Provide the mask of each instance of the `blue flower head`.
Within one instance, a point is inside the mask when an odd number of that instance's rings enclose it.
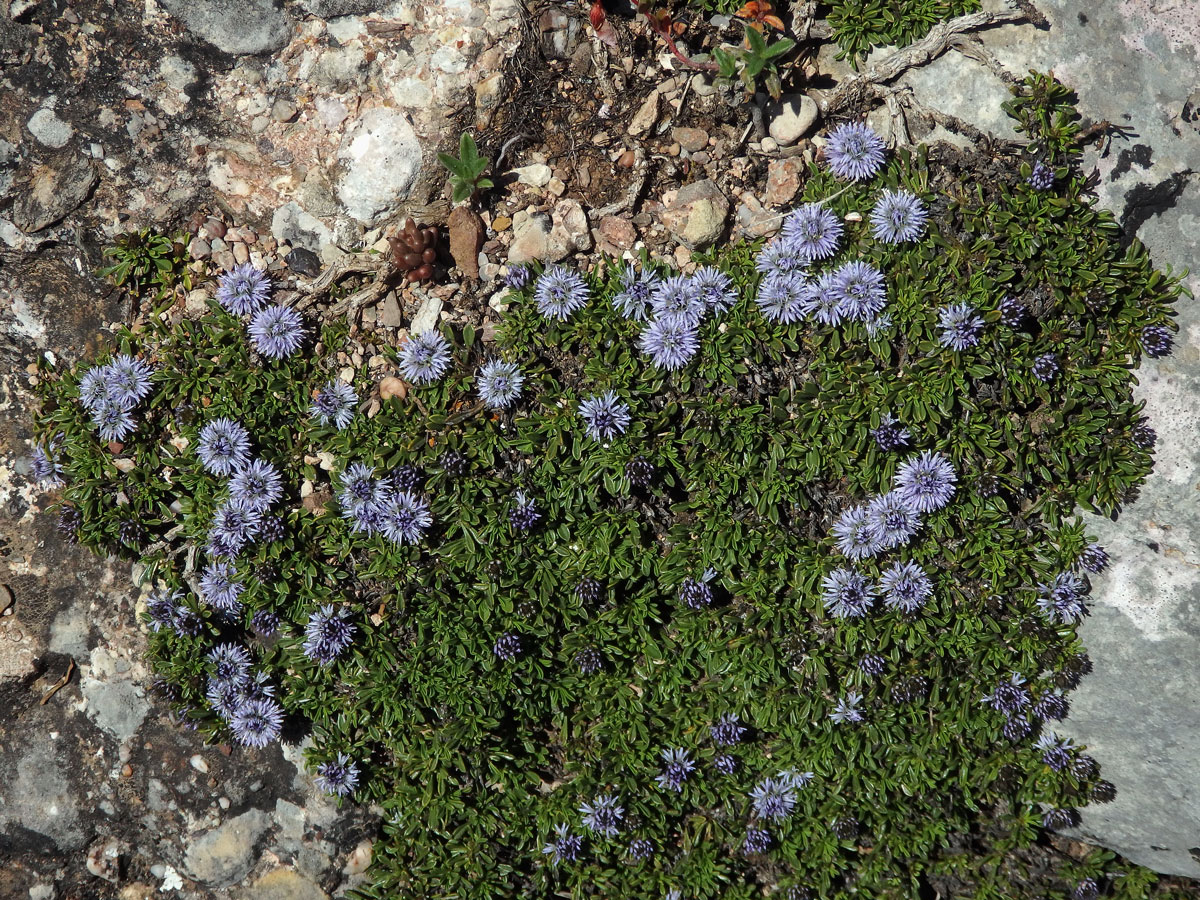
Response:
[[[629,405],[620,401],[615,391],[609,390],[603,394],[593,396],[582,402],[579,407],[579,414],[586,424],[588,435],[597,441],[609,441],[618,435],[625,433],[631,420]]]
[[[855,723],[863,722],[864,718],[858,706],[862,699],[861,694],[854,692],[848,692],[846,696],[837,701],[834,711],[829,714],[829,718],[836,724]]]
[[[509,511],[510,525],[517,531],[525,531],[531,528],[542,516],[538,510],[534,499],[529,497],[522,491],[518,490],[514,495],[513,504]]]
[[[1041,161],[1037,161],[1032,168],[1031,173],[1027,180],[1030,185],[1037,191],[1047,191],[1051,189],[1055,182],[1055,174],[1053,169],[1045,164]]]
[[[527,284],[531,276],[531,271],[528,267],[519,265],[509,267],[505,275],[505,280],[506,286],[512,290],[520,290]]]
[[[885,570],[879,581],[879,588],[882,593],[885,606],[907,613],[911,613],[922,607],[932,594],[932,583],[925,571],[916,563],[910,562],[895,562]]]
[[[789,325],[795,323],[803,316],[809,296],[808,285],[800,271],[791,272],[773,272],[765,276],[759,286],[755,302],[768,322]]]
[[[81,378],[78,386],[80,401],[84,408],[93,416],[109,406],[116,405],[111,395],[110,378],[112,371],[109,365],[95,366],[87,370]]]
[[[984,328],[984,321],[968,303],[958,303],[942,309],[939,314],[939,326],[941,330],[939,341],[944,347],[956,351],[963,351],[977,346]]]
[[[253,318],[247,330],[256,350],[264,356],[274,359],[284,359],[297,351],[303,342],[304,336],[303,324],[300,314],[290,307],[275,305],[269,305],[254,314]]]
[[[347,754],[339,752],[334,760],[318,765],[314,782],[320,789],[329,794],[344,797],[352,794],[357,787],[360,773],[357,765]]]
[[[842,303],[842,296],[839,290],[836,272],[823,272],[816,279],[805,283],[802,310],[803,314],[815,318],[822,326],[837,326],[843,320]]]
[[[265,460],[257,459],[247,464],[235,472],[229,483],[231,499],[237,504],[247,509],[262,513],[282,497],[283,492],[281,476],[275,466]]]
[[[149,394],[151,387],[151,378],[153,371],[147,363],[128,355],[118,355],[105,368],[107,385],[110,402],[130,410]]]
[[[737,294],[730,276],[713,266],[701,266],[692,276],[693,287],[705,304],[708,311],[718,316],[728,311],[737,301]]]
[[[809,262],[830,258],[836,251],[843,233],[843,225],[836,215],[819,203],[806,203],[789,214],[784,220],[781,227],[781,238],[789,243],[801,260]]]
[[[744,854],[749,855],[760,854],[766,852],[772,845],[772,836],[768,830],[756,828],[748,829],[743,842],[742,850]]]
[[[242,604],[238,598],[244,589],[231,565],[223,561],[209,563],[202,574],[199,582],[202,599],[211,606],[219,611],[232,614],[240,610]]]
[[[1031,368],[1033,374],[1035,378],[1044,383],[1052,381],[1059,372],[1061,367],[1057,356],[1053,353],[1044,353],[1035,358]]]
[[[951,462],[939,453],[926,451],[902,463],[894,479],[894,484],[899,494],[912,508],[921,513],[933,512],[947,505],[955,490],[956,474]]]
[[[619,805],[620,801],[618,795],[606,794],[596,798],[590,803],[584,802],[580,807],[580,812],[583,816],[582,824],[591,831],[609,838],[616,836],[619,832],[625,809]]]
[[[241,688],[249,679],[251,661],[249,653],[245,647],[231,643],[225,643],[214,647],[206,656],[213,666],[213,672],[210,678],[215,681]]]
[[[255,312],[267,302],[270,291],[270,282],[265,273],[259,270],[250,263],[245,263],[220,276],[216,300],[230,313],[240,316]]]
[[[682,792],[683,784],[695,767],[687,750],[679,748],[664,749],[661,753],[664,763],[663,772],[655,778],[661,789],[673,791],[677,793]]]
[[[838,177],[844,180],[861,181],[873,177],[885,163],[884,142],[876,132],[866,123],[846,123],[837,127],[829,134],[825,152],[825,156],[831,170]]]
[[[1086,602],[1086,584],[1079,576],[1071,572],[1058,574],[1049,584],[1038,585],[1041,593],[1037,601],[1040,612],[1052,623],[1072,623],[1077,622],[1088,613]]]
[[[833,289],[839,304],[839,311],[844,318],[865,322],[876,317],[881,313],[887,302],[885,282],[882,272],[866,262],[856,260],[846,263],[837,269],[834,275]]]
[[[678,321],[667,319],[656,319],[645,328],[640,337],[640,347],[642,352],[650,356],[652,362],[656,367],[676,371],[686,365],[695,355],[698,350],[699,344],[696,326],[685,321]]]
[[[1020,674],[1015,672],[1010,674],[1009,679],[1000,681],[992,693],[983,697],[983,701],[993,709],[1011,716],[1018,713],[1022,713],[1032,702],[1025,680]]]
[[[451,358],[450,344],[440,332],[432,329],[412,337],[400,348],[398,355],[399,368],[405,379],[416,384],[426,384],[439,380],[448,370]]]
[[[868,508],[862,505],[845,510],[831,529],[838,550],[843,556],[853,561],[860,561],[874,555],[884,549],[871,522],[868,518]]]
[[[388,540],[398,545],[418,543],[432,523],[432,517],[429,505],[424,499],[413,493],[406,491],[394,492],[382,512],[382,522],[379,529]]]
[[[326,383],[310,406],[309,413],[326,426],[333,425],[338,431],[348,426],[353,419],[358,402],[358,397],[352,387],[339,379],[334,379]]]
[[[57,441],[51,440],[48,445],[39,444],[34,447],[31,459],[31,470],[35,480],[44,491],[62,486],[66,483],[61,476],[64,470],[57,452]]]
[[[866,577],[848,568],[840,568],[835,570],[823,580],[823,601],[826,609],[836,618],[856,618],[865,615],[873,604],[875,597],[873,586]]]
[[[197,454],[206,470],[217,476],[227,476],[236,469],[243,467],[249,462],[249,435],[246,429],[233,419],[226,417],[219,417],[206,424],[200,431],[197,446]]]
[[[766,243],[756,257],[756,270],[764,275],[796,273],[804,277],[810,256],[801,252],[795,240],[780,236]]]
[[[571,833],[566,823],[561,823],[555,827],[555,837],[542,848],[542,854],[550,856],[551,865],[556,866],[564,861],[571,862],[576,861],[582,849],[582,837]]]
[[[584,280],[579,274],[559,265],[553,265],[538,278],[534,296],[539,311],[546,319],[565,320],[585,305],[589,298],[589,290]]]
[[[652,294],[662,282],[661,277],[649,267],[645,267],[639,272],[632,263],[627,263],[618,276],[619,290],[612,298],[613,305],[624,318],[642,321],[649,318],[650,300]]]
[[[136,427],[129,410],[117,404],[113,404],[103,408],[94,415],[92,421],[97,426],[100,438],[105,441],[123,441]]]
[[[761,820],[784,821],[792,815],[796,802],[796,791],[804,785],[784,772],[780,772],[778,776],[762,779],[749,794],[755,815]]]
[[[478,390],[481,400],[491,409],[504,409],[509,407],[520,397],[524,380],[524,376],[517,364],[496,360],[491,360],[483,365],[476,380]]]
[[[720,717],[716,723],[710,727],[710,734],[715,744],[723,746],[733,746],[740,742],[747,729],[739,723],[739,715],[732,713],[726,713]]]
[[[1163,358],[1172,352],[1174,337],[1169,329],[1161,325],[1151,325],[1143,328],[1141,335],[1141,343],[1144,351],[1150,358]]]
[[[693,279],[682,275],[675,275],[665,279],[651,292],[650,301],[652,315],[658,319],[675,322],[694,327],[700,322],[707,310],[705,299]]]
[[[345,618],[350,614],[344,609],[335,610],[333,604],[326,604],[311,615],[306,626],[303,652],[310,659],[323,666],[328,666],[342,654],[350,645],[357,630],[356,626]]]
[[[261,529],[262,514],[260,510],[231,499],[221,504],[215,513],[209,535],[210,547],[220,552],[209,552],[213,556],[235,556],[258,535]]]
[[[912,193],[902,190],[885,190],[880,195],[870,215],[873,236],[878,240],[888,243],[898,243],[914,241],[920,237],[926,226],[927,212],[921,200]]]
[[[231,720],[230,726],[236,740],[244,746],[261,748],[278,738],[282,730],[283,720],[283,709],[274,699],[266,697],[244,702],[238,707]]]
[[[877,546],[884,551],[905,545],[915,535],[921,524],[919,513],[903,495],[895,490],[870,500],[867,507],[866,519]]]

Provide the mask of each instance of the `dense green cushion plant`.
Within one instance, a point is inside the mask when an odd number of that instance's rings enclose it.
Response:
[[[914,896],[919,880],[956,873],[985,896],[1011,896],[979,875],[1011,849],[1033,840],[1048,812],[1074,809],[1108,790],[1090,764],[1048,766],[1031,733],[1014,736],[997,697],[1021,680],[1030,704],[1075,685],[1087,665],[1072,622],[1049,620],[1037,603],[1057,576],[1077,570],[1090,544],[1075,508],[1115,513],[1151,469],[1150,442],[1131,388],[1145,327],[1165,327],[1180,282],[1155,271],[1137,241],[1122,250],[1113,218],[1092,206],[1073,167],[1075,133],[1064,93],[1047,78],[1031,76],[1010,110],[1033,141],[1026,155],[986,160],[951,151],[894,152],[878,176],[847,184],[814,165],[802,200],[824,201],[846,228],[836,257],[814,269],[862,259],[884,273],[890,326],[771,324],[755,304],[759,243],[718,248],[702,259],[731,276],[739,302],[700,325],[697,357],[674,373],[656,367],[638,349],[640,325],[613,310],[620,272],[615,263],[585,274],[588,304],[559,320],[541,315],[532,282],[515,290],[494,346],[469,327],[425,339],[432,355],[448,344],[448,372],[367,413],[372,379],[365,367],[351,374],[357,396],[344,425],[314,412],[314,400],[337,375],[345,327],[326,325],[314,350],[274,360],[254,353],[242,320],[216,305],[204,316],[120,332],[114,350],[153,363],[152,393],[131,412],[135,427],[119,446],[101,440],[78,399],[85,364],[46,374],[36,431],[62,467],[65,525],[89,548],[141,558],[144,578],[186,609],[187,627],[152,629],[149,652],[178,713],[215,741],[232,738],[207,689],[218,645],[242,647],[285,713],[283,740],[311,733],[310,761],[328,787],[356,766],[355,802],[380,804],[385,823],[366,897],[761,897]],[[946,458],[958,477],[949,502],[928,513],[904,549],[853,563],[872,582],[895,560],[911,560],[931,576],[933,595],[913,613],[877,604],[861,618],[835,618],[822,600],[824,579],[847,564],[830,531],[846,510],[888,491],[905,461],[926,450]],[[243,589],[229,617],[201,598],[206,542],[229,486],[196,451],[203,428],[222,416],[245,426],[253,455],[281,472],[283,497],[271,505],[272,534],[242,549],[232,567]],[[358,531],[338,496],[353,463],[393,477],[431,516],[408,543]],[[919,195],[929,216],[919,240],[891,245],[872,237],[869,214],[885,189]],[[497,409],[478,401],[476,374],[495,358],[516,364],[525,377],[518,400]],[[629,427],[596,440],[578,407],[611,391],[630,411]],[[945,344],[942,309],[965,302],[982,318],[978,344],[954,351]],[[347,650],[314,660],[312,622],[343,616]],[[795,802],[788,815],[770,818],[762,801],[765,782]],[[886,448],[877,437],[891,415],[909,431],[907,446]],[[1037,162],[1052,175],[1049,191],[1028,183]],[[1015,325],[1004,297],[1019,298],[1029,315]],[[973,855],[955,851],[965,835],[984,833]],[[604,835],[605,803],[624,811]],[[1056,361],[1048,379],[1033,371],[1044,356]],[[1071,874],[1098,875],[1099,856]],[[1145,879],[1118,883],[1136,897]],[[415,373],[411,349],[397,360]]]

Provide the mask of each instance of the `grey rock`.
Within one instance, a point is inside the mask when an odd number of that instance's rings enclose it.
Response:
[[[343,171],[335,186],[336,195],[350,216],[368,226],[376,225],[398,212],[417,179],[424,157],[422,147],[407,117],[397,110],[381,108],[367,110],[349,129],[341,142],[337,156]]]
[[[139,688],[132,681],[123,679],[101,680],[85,677],[80,680],[80,690],[88,702],[87,713],[99,727],[110,734],[120,743],[128,741],[137,733],[150,709],[150,705]]]
[[[295,119],[298,113],[296,105],[290,101],[282,98],[275,101],[271,109],[271,118],[280,123],[288,123]]]
[[[280,868],[268,873],[256,881],[245,891],[237,895],[240,900],[328,900],[328,895],[315,883],[294,870]]]
[[[87,841],[81,827],[81,814],[78,804],[78,791],[54,744],[46,742],[28,743],[23,754],[19,749],[0,756],[0,830],[0,834],[10,835],[18,830],[31,832],[21,838],[26,843],[36,842],[39,837],[60,851],[82,850]]]
[[[570,59],[574,53],[581,33],[580,23],[576,17],[567,15],[564,11],[557,9],[549,9],[542,13],[538,21],[543,53],[550,59]]]
[[[552,171],[549,165],[535,163],[513,169],[509,174],[516,176],[517,182],[539,188],[547,186],[552,176]]]
[[[781,146],[789,146],[797,141],[811,130],[816,121],[818,113],[817,103],[805,94],[790,94],[781,96],[779,103],[772,108],[769,129],[770,136]]]
[[[182,20],[185,26],[198,37],[216,46],[218,50],[231,55],[253,55],[279,49],[288,42],[294,23],[276,0],[161,0],[162,6],[171,14]]]
[[[176,54],[172,54],[165,57],[159,64],[159,71],[166,84],[177,91],[183,92],[198,80],[197,71],[194,65],[190,62]]]
[[[312,15],[323,18],[329,18],[350,15],[359,15],[377,11],[388,5],[392,0],[301,0],[300,5],[307,12]]]
[[[389,291],[377,308],[378,322],[382,327],[397,328],[403,326],[403,318],[399,303],[394,291]]]
[[[591,249],[593,243],[586,214],[578,201],[573,199],[563,199],[556,204],[552,213],[552,226],[548,241],[547,260],[553,262],[560,261],[572,253],[585,251]]]
[[[27,127],[31,135],[44,146],[54,149],[60,149],[66,146],[73,136],[74,131],[71,125],[58,117],[53,110],[46,108],[41,108],[31,116],[27,123]]]
[[[434,295],[426,295],[411,322],[409,328],[410,334],[418,335],[436,328],[443,305],[443,301]]]
[[[295,248],[300,247],[319,253],[322,246],[332,244],[333,234],[326,225],[293,201],[278,208],[273,215],[271,230],[277,241],[286,242]]]
[[[289,269],[303,276],[314,278],[320,274],[321,260],[315,253],[303,247],[296,247],[284,259]]]
[[[184,865],[192,878],[212,888],[224,888],[243,880],[254,865],[258,842],[271,823],[271,817],[262,810],[253,809],[223,823],[192,841],[185,851]]]
[[[682,243],[690,249],[699,250],[712,246],[722,235],[729,210],[729,203],[715,183],[708,178],[685,186],[679,190],[675,198],[662,212],[661,219],[664,226]]]
[[[549,241],[552,225],[550,217],[543,213],[529,213],[522,209],[513,218],[513,239],[509,247],[508,258],[509,265],[539,260],[545,260],[549,253]]]
[[[97,171],[88,159],[73,155],[61,155],[46,163],[35,167],[26,178],[17,180],[16,195],[11,214],[13,222],[25,232],[37,232],[61,220],[85,200],[99,181]]]

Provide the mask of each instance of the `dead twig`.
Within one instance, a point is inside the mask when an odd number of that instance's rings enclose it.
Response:
[[[598,220],[634,207],[640,194],[644,188],[649,174],[649,165],[643,148],[640,143],[635,143],[633,150],[635,157],[631,181],[624,195],[612,203],[593,212],[593,216]]]
[[[313,305],[328,293],[336,282],[347,275],[352,274],[378,273],[380,269],[387,267],[387,258],[381,255],[361,254],[351,254],[338,259],[309,285],[297,285],[300,290],[308,295],[297,302],[294,307],[297,311],[301,311]]]
[[[594,29],[592,29],[590,37],[592,49],[594,71],[605,100],[610,106],[616,104],[618,96],[608,72],[609,58],[607,50]]]
[[[370,283],[332,306],[329,311],[329,316],[334,317],[345,314],[352,318],[359,310],[365,306],[381,301],[391,288],[394,277],[399,274],[399,269],[388,261],[376,271],[374,280]]]
[[[1011,86],[1020,83],[1021,79],[1006,69],[977,36],[957,35],[951,39],[950,45],[961,54],[982,64],[1002,81]]]
[[[39,705],[44,705],[60,690],[68,683],[75,669],[75,663],[73,658],[69,658],[69,663],[65,674],[54,684],[49,689],[42,697],[39,702]]]
[[[1005,10],[995,12],[983,11],[969,14],[936,24],[924,38],[892,54],[867,70],[845,80],[819,102],[822,115],[826,116],[849,105],[870,93],[872,88],[892,81],[909,69],[929,62],[944,53],[958,35],[995,25],[1028,20],[1025,10]]]

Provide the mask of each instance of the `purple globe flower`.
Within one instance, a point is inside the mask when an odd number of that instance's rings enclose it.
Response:
[[[696,327],[688,322],[665,319],[658,319],[651,322],[640,335],[640,347],[642,352],[650,356],[653,364],[657,367],[672,370],[680,369],[692,359],[698,350],[699,345]]]
[[[348,465],[339,477],[341,489],[338,494],[338,500],[345,516],[349,516],[353,511],[365,506],[381,504],[387,500],[387,489],[383,483],[374,478],[375,469],[359,461]]]
[[[876,532],[868,518],[867,508],[861,505],[844,511],[831,529],[838,551],[849,560],[858,561],[871,557],[883,549],[877,538]]]
[[[733,775],[737,770],[738,766],[737,759],[730,754],[719,754],[713,758],[713,766],[720,774],[727,775]]]
[[[906,497],[897,491],[892,491],[886,494],[873,498],[867,506],[866,521],[874,540],[875,546],[883,550],[893,549],[907,543],[915,535],[921,524],[920,515]]]
[[[113,405],[118,405],[111,395],[110,383],[109,378],[111,371],[110,367],[106,365],[93,367],[86,371],[81,378],[78,386],[80,401],[83,406],[93,417],[106,408]]]
[[[806,786],[812,778],[812,772],[798,773],[792,770],[778,772],[777,776],[764,779],[758,783],[749,795],[755,816],[761,820],[783,821],[792,815],[796,802],[796,792]]]
[[[278,738],[282,730],[283,718],[283,708],[274,700],[270,698],[245,701],[235,710],[230,726],[236,740],[243,745],[260,749]]]
[[[793,247],[796,254],[805,262],[810,262],[830,258],[836,251],[843,233],[843,225],[836,215],[819,203],[807,203],[797,208],[786,217],[781,225],[781,237]]]
[[[221,504],[215,513],[212,526],[209,532],[210,556],[234,557],[259,534],[261,527],[261,512],[232,499]]]
[[[1001,322],[1009,328],[1016,329],[1023,323],[1028,313],[1028,309],[1017,299],[1006,294],[999,303],[999,309],[1001,316]]]
[[[733,307],[738,298],[730,276],[713,266],[702,266],[695,271],[691,278],[693,287],[705,304],[708,311],[718,316],[723,314]]]
[[[1042,753],[1042,762],[1056,772],[1063,772],[1071,765],[1072,759],[1073,742],[1068,738],[1063,738],[1052,732],[1044,732],[1034,746]]]
[[[1098,543],[1091,543],[1081,552],[1078,562],[1086,571],[1095,574],[1103,572],[1108,566],[1110,562],[1109,556],[1105,549]]]
[[[984,328],[984,321],[969,304],[961,303],[942,309],[939,314],[939,326],[941,330],[939,341],[943,346],[956,352],[960,352],[977,346]]]
[[[561,823],[555,827],[555,838],[542,847],[542,853],[551,857],[550,861],[553,866],[557,866],[563,861],[573,862],[577,860],[578,856],[582,849],[582,837],[570,833],[567,823]]]
[[[1141,341],[1144,352],[1152,358],[1160,358],[1169,355],[1172,351],[1174,338],[1172,332],[1166,327],[1159,325],[1153,325],[1143,328],[1141,335]]]
[[[907,427],[899,423],[889,412],[883,416],[878,427],[871,430],[871,434],[881,450],[886,452],[904,447],[910,444],[912,437],[911,433]]]
[[[1056,355],[1052,353],[1046,353],[1038,356],[1034,361],[1032,365],[1032,372],[1035,378],[1044,383],[1047,383],[1054,379],[1060,370],[1060,364]]]
[[[1075,827],[1079,822],[1079,816],[1077,810],[1070,808],[1050,808],[1043,815],[1043,827],[1052,830]]]
[[[350,645],[357,630],[354,624],[345,619],[349,614],[347,610],[341,609],[336,610],[332,604],[328,604],[311,614],[305,630],[306,639],[303,645],[303,652],[310,659],[323,666],[328,666],[338,658]]]
[[[1004,725],[1002,731],[1004,738],[1014,743],[1024,740],[1030,733],[1032,729],[1031,725],[1026,715],[1022,713],[1017,713],[1009,716]]]
[[[316,418],[325,426],[333,426],[339,431],[348,426],[353,419],[358,403],[358,396],[350,385],[338,379],[333,379],[325,384],[309,408],[310,415]]]
[[[895,562],[885,570],[879,581],[879,588],[882,593],[885,606],[907,613],[912,613],[922,607],[932,594],[932,584],[928,576],[920,566],[913,562]]]
[[[540,313],[546,318],[558,320],[565,320],[585,305],[589,298],[589,292],[586,284],[580,275],[560,265],[554,265],[545,271],[538,279],[534,294],[534,298]]]
[[[1066,572],[1056,576],[1050,584],[1039,584],[1040,595],[1037,604],[1042,614],[1052,623],[1075,623],[1088,613],[1085,599],[1086,585],[1077,574]]]
[[[49,447],[39,444],[35,446],[31,458],[31,472],[41,489],[48,490],[63,486],[65,482],[61,476],[64,470],[61,462],[58,457],[55,442],[51,440]]]
[[[870,215],[873,237],[886,243],[898,243],[914,241],[920,237],[926,226],[927,212],[922,202],[916,195],[904,190],[885,190],[880,195]]]
[[[933,512],[943,507],[949,502],[955,491],[956,475],[953,465],[942,454],[926,451],[902,463],[894,479],[894,484],[901,498],[919,513]]]
[[[230,614],[238,612],[241,608],[239,597],[245,588],[237,579],[233,568],[228,562],[218,561],[209,564],[201,575],[199,583],[202,599],[215,609]]]
[[[679,599],[692,609],[703,609],[711,605],[713,601],[713,593],[709,583],[716,575],[715,570],[707,568],[699,580],[689,577],[684,578],[680,586]]]
[[[100,438],[105,441],[123,441],[135,429],[136,425],[129,411],[115,403],[103,408],[93,416],[92,422],[98,429]]]
[[[451,361],[451,351],[450,344],[440,332],[432,329],[412,337],[398,351],[398,366],[405,379],[415,384],[427,384],[441,379],[448,369]]]
[[[246,464],[235,473],[229,482],[230,496],[234,502],[246,509],[260,513],[265,511],[283,496],[283,492],[281,476],[275,466],[265,460],[259,459]]]
[[[882,674],[885,669],[886,661],[884,657],[874,654],[866,654],[858,662],[858,669],[865,675],[869,677],[877,677]]]
[[[290,307],[275,305],[269,305],[255,313],[247,331],[257,351],[264,356],[274,359],[283,359],[295,353],[303,343],[304,335],[303,323],[300,314]]]
[[[656,319],[673,322],[695,328],[707,311],[706,301],[691,278],[681,275],[667,277],[655,288],[650,297],[651,315]]]
[[[797,274],[804,277],[810,256],[801,252],[795,241],[781,236],[766,243],[756,256],[756,270],[766,276],[773,274]]]
[[[220,305],[233,314],[240,316],[255,312],[267,302],[270,291],[270,283],[265,273],[259,270],[250,263],[245,263],[220,276],[216,298]]]
[[[493,649],[495,656],[504,661],[511,661],[521,654],[523,648],[519,633],[509,631],[503,634],[496,640]]]
[[[851,261],[838,268],[834,274],[833,289],[839,305],[838,310],[844,318],[860,321],[867,321],[876,317],[881,313],[887,301],[885,281],[882,272],[869,264],[861,261]]]
[[[588,435],[598,442],[609,441],[626,431],[631,420],[629,405],[620,401],[615,391],[610,390],[603,394],[591,397],[580,404],[579,414],[585,423]]]
[[[823,579],[823,603],[830,614],[837,618],[856,618],[865,615],[873,604],[875,597],[873,587],[867,578],[847,568],[838,568]]]
[[[613,305],[624,318],[643,321],[649,318],[651,296],[662,282],[661,277],[647,266],[639,272],[632,263],[627,263],[618,276],[619,290],[612,298]]]
[[[628,848],[628,853],[631,858],[637,861],[644,861],[652,857],[654,852],[653,844],[648,840],[640,838],[631,841]]]
[[[151,387],[152,368],[144,362],[129,355],[118,355],[105,368],[105,380],[107,384],[110,401],[126,409],[131,409],[149,394]]]
[[[1000,681],[992,693],[983,697],[982,701],[996,711],[1011,715],[1022,712],[1028,708],[1032,702],[1025,680],[1020,674],[1013,672],[1007,681]]]
[[[239,687],[248,682],[251,663],[249,652],[245,647],[231,643],[224,643],[214,647],[206,656],[213,666],[213,674],[209,677],[214,681]]]
[[[586,675],[593,675],[600,671],[603,665],[603,658],[599,650],[593,647],[589,647],[581,650],[574,655],[574,661],[581,674]]]
[[[1099,893],[1099,884],[1095,879],[1089,877],[1081,881],[1075,888],[1072,894],[1072,900],[1097,900]]]
[[[860,181],[873,177],[885,163],[884,142],[876,132],[866,123],[846,123],[837,127],[829,134],[825,152],[825,156],[831,170],[838,177],[845,180]]]
[[[525,266],[518,265],[516,266],[509,266],[505,275],[505,280],[506,286],[512,290],[520,290],[528,283],[531,276],[531,272],[529,268]]]
[[[146,609],[149,627],[153,631],[158,632],[166,628],[173,628],[178,610],[180,605],[179,601],[183,595],[180,591],[171,592],[160,590],[155,590],[148,599]]]
[[[664,768],[662,774],[656,776],[655,780],[663,790],[670,790],[678,793],[682,792],[683,784],[695,767],[687,750],[678,748],[661,750],[661,755],[664,762]]]
[[[772,845],[772,838],[770,832],[764,829],[750,828],[747,832],[743,842],[742,850],[744,854],[749,855],[761,854],[769,850]]]
[[[1069,712],[1069,704],[1061,692],[1053,691],[1042,696],[1037,702],[1034,708],[1035,717],[1048,721],[1062,721]]]
[[[739,715],[732,713],[726,713],[720,717],[714,725],[710,726],[710,734],[715,744],[722,746],[733,746],[740,742],[747,729],[739,723]]]
[[[1053,169],[1046,165],[1041,161],[1037,161],[1032,168],[1031,174],[1026,181],[1037,191],[1046,191],[1052,188],[1055,182],[1055,174]]]
[[[1146,450],[1152,449],[1156,443],[1157,437],[1155,430],[1149,426],[1145,418],[1141,418],[1132,428],[1130,434],[1130,440],[1139,448]]]
[[[414,544],[420,542],[433,521],[429,505],[424,499],[409,491],[400,491],[391,496],[381,510],[381,523],[378,529],[388,540],[397,545]]]
[[[253,614],[251,626],[254,631],[261,636],[267,638],[275,635],[278,630],[280,622],[278,615],[270,611],[265,610],[261,610]]]
[[[220,417],[206,424],[200,431],[197,446],[197,454],[206,470],[217,476],[227,476],[233,471],[246,465],[249,461],[249,435],[245,428],[231,418]]]
[[[535,500],[526,496],[523,491],[517,491],[514,496],[513,504],[509,512],[510,523],[515,531],[525,531],[531,528],[536,522],[542,518],[541,514],[537,509]]]
[[[842,299],[837,287],[837,274],[833,272],[826,272],[819,275],[815,280],[807,282],[804,293],[803,314],[813,316],[820,324],[833,327],[840,324],[843,320]]]
[[[334,760],[318,765],[314,782],[320,789],[329,794],[344,797],[353,793],[357,787],[360,773],[357,765],[347,754],[339,752]]]
[[[790,325],[800,320],[804,313],[808,297],[807,290],[808,285],[801,272],[774,272],[767,275],[760,284],[754,301],[769,322]]]
[[[583,826],[595,833],[611,838],[616,836],[619,832],[624,814],[624,808],[619,806],[619,796],[611,794],[607,794],[596,798],[590,803],[585,802],[580,806],[579,810],[583,817],[582,822]]]
[[[862,699],[862,695],[855,692],[848,692],[846,696],[837,701],[834,711],[829,714],[829,718],[836,724],[843,724],[848,723],[853,724],[862,722],[864,718],[858,706]]]
[[[490,408],[499,410],[510,407],[521,395],[524,379],[524,375],[516,364],[498,360],[491,360],[482,366],[476,380],[478,392],[482,401]]]
[[[392,469],[386,479],[387,484],[395,491],[416,491],[422,486],[425,476],[422,469],[414,465],[405,463]]]

